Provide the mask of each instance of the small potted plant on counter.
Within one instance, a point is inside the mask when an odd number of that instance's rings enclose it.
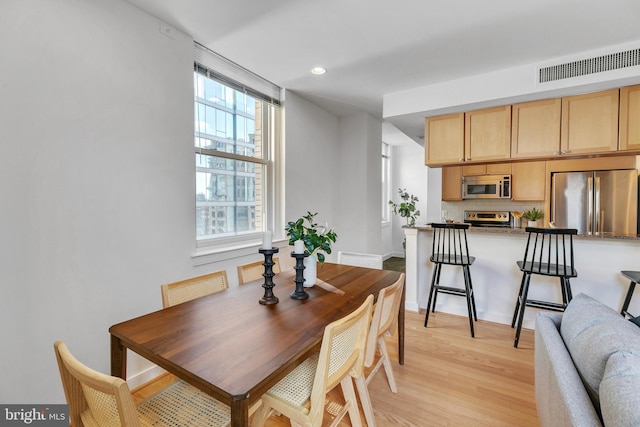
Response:
[[[522,216],[526,219],[528,220],[528,227],[538,227],[538,220],[542,219],[544,215],[543,216],[543,212],[534,207],[532,209],[524,211],[523,215]]]
[[[321,264],[325,259],[325,254],[331,254],[331,245],[337,241],[337,235],[334,230],[330,229],[327,225],[323,226],[318,225],[314,220],[317,213],[307,212],[307,215],[305,215],[295,221],[289,221],[285,229],[286,233],[289,238],[289,245],[294,246],[296,241],[302,241],[306,250],[310,256],[304,259],[305,265],[304,276],[305,280],[304,287],[310,287],[314,285],[316,281],[317,265],[316,258]]]

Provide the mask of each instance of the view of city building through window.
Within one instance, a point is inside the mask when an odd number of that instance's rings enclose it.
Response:
[[[267,160],[264,147],[268,138],[263,134],[268,126],[269,109],[274,107],[261,100],[254,98],[225,85],[204,74],[194,72],[194,94],[196,185],[196,236],[198,240],[239,235],[263,231],[265,218],[266,168]]]

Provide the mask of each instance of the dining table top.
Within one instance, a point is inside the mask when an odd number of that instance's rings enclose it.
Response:
[[[262,279],[157,311],[111,326],[111,373],[126,379],[126,348],[131,350],[184,380],[231,406],[232,426],[248,426],[248,409],[251,404],[320,346],[324,329],[326,325],[352,312],[372,293],[376,298],[379,291],[397,281],[401,273],[325,262],[318,266],[318,281],[316,285],[306,289],[309,299],[299,300],[289,297],[295,288],[293,269],[283,271],[273,276],[273,292],[279,299],[278,304],[262,305],[259,301],[264,292]],[[403,322],[399,322],[399,331],[403,326]],[[405,311],[402,303],[401,314]]]

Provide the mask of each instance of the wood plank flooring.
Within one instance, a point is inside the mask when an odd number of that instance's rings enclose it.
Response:
[[[533,331],[523,329],[518,349],[513,348],[514,330],[505,325],[482,321],[476,322],[476,338],[471,338],[467,318],[438,312],[430,316],[428,329],[423,327],[424,315],[413,312],[406,312],[406,332],[405,365],[394,364],[394,372],[399,390],[398,394],[391,393],[382,368],[371,382],[369,388],[378,426],[415,426],[422,427],[441,426],[532,427],[539,426],[534,396]],[[288,418],[273,415],[267,422],[267,427],[281,427],[290,426]],[[134,391],[134,398],[141,399],[154,392],[153,382]],[[388,346],[392,359],[397,360],[397,344],[391,341]],[[348,417],[339,426],[351,426]],[[340,393],[335,389],[331,397],[339,399]],[[170,381],[172,377],[163,377],[158,383]]]

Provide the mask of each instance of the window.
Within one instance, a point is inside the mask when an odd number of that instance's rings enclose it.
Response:
[[[382,195],[382,215],[381,213],[382,222],[390,221],[390,207],[388,202],[392,198],[390,197],[391,191],[390,187],[391,185],[390,178],[391,174],[390,169],[391,166],[390,145],[386,143],[382,142],[382,171],[381,175],[382,179],[381,191]]]
[[[279,113],[277,103],[267,97],[239,85],[199,62],[196,54],[194,77],[194,140],[196,175],[196,238],[199,246],[211,244],[223,238],[249,239],[256,238],[256,234],[271,228],[274,214],[272,204],[267,202],[272,198],[274,157]],[[215,55],[196,44],[196,52]],[[220,57],[213,57],[221,62]]]

